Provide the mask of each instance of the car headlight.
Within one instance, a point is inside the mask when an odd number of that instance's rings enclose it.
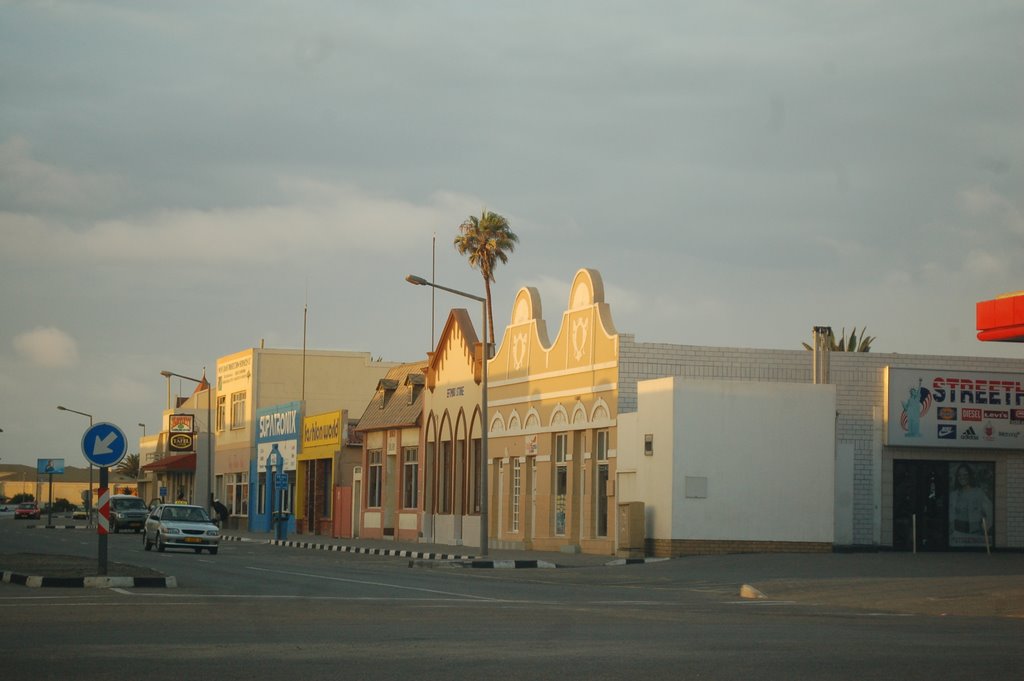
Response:
[[[211,536],[217,536],[219,533],[219,531],[214,529],[215,530],[208,530],[206,531],[206,535]]]
[[[167,534],[181,534],[181,530],[179,528],[169,527],[164,527],[163,532]]]

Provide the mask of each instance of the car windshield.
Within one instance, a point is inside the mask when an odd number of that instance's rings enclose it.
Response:
[[[135,510],[146,511],[146,504],[140,498],[133,498],[131,499],[117,499],[113,500],[112,505],[115,510],[125,511],[126,510]]]
[[[209,518],[206,512],[202,508],[194,507],[168,507],[163,510],[161,518],[165,520],[192,522],[208,522]]]
[[[20,505],[19,503],[19,508],[26,509],[30,509],[35,508],[35,503],[21,503]]]

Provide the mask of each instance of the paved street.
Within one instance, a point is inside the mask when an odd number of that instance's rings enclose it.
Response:
[[[1020,594],[1023,555],[853,554],[706,557],[610,567],[589,557],[566,556],[572,567],[552,569],[476,569],[391,557],[267,545],[264,541],[226,541],[219,555],[144,552],[137,534],[110,535],[109,561],[177,576],[177,589],[38,589],[0,584],[0,616],[13,623],[0,644],[9,678],[109,678],[110,674],[151,679],[212,678],[433,678],[489,675],[498,678],[651,678],[936,679],[968,663],[971,678],[1021,678],[1024,660],[1020,645],[1024,631]],[[84,530],[34,530],[0,519],[0,569],[7,555],[39,553],[76,556],[87,564],[96,554],[96,536]],[[922,605],[909,612],[867,599],[919,593],[915,602],[927,604],[971,585],[987,600],[984,584],[998,586],[1011,608],[982,616],[941,615]],[[767,599],[740,599],[737,592],[745,582],[766,591]],[[844,604],[833,590],[855,599],[858,584],[863,602]]]

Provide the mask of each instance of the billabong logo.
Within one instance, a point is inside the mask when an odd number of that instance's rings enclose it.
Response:
[[[953,421],[957,421],[957,408],[953,407],[939,407],[937,410],[937,420]]]
[[[979,439],[973,427],[968,427],[963,433],[960,437],[960,439],[969,440],[977,440]]]
[[[957,428],[955,425],[941,424],[937,428],[937,437],[940,439],[956,439],[957,435]]]

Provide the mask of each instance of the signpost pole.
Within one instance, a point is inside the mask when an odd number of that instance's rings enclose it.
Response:
[[[108,466],[101,466],[99,478],[99,490],[101,502],[100,512],[101,516],[98,523],[98,529],[99,541],[98,548],[98,574],[105,577],[108,573],[108,538],[109,516]]]

